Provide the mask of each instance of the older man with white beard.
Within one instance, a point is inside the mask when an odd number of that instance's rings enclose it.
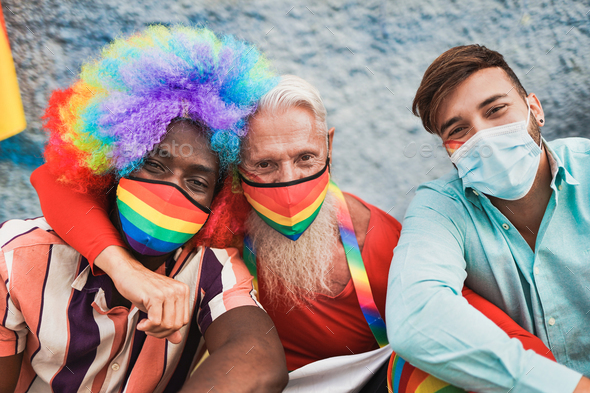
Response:
[[[289,370],[298,370],[291,374],[290,389],[301,391],[357,391],[364,385],[363,392],[387,391],[386,381],[387,363],[391,351],[382,330],[387,274],[401,228],[399,222],[381,210],[350,194],[342,193],[330,178],[334,128],[327,130],[326,111],[317,89],[299,77],[287,75],[260,101],[258,111],[250,121],[249,133],[242,150],[242,159],[239,168],[244,194],[253,207],[246,224],[245,259],[253,276],[259,276],[259,300],[273,320],[285,349]]]

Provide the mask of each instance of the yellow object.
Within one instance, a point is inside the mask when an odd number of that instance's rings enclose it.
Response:
[[[0,140],[8,138],[22,131],[26,128],[26,122],[15,69],[10,49],[7,33],[1,7],[0,10],[0,22],[1,26],[0,33]]]

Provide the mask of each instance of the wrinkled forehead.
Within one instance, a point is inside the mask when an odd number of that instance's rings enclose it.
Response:
[[[248,133],[244,142],[242,151],[244,156],[264,152],[294,152],[299,150],[312,148],[321,149],[326,147],[326,136],[318,132],[314,116],[309,109],[302,107],[291,107],[286,110],[273,112],[259,112],[249,120]]]

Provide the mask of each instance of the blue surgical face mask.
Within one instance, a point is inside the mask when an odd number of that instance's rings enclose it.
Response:
[[[470,187],[476,190],[501,199],[510,200],[517,200],[523,198],[532,188],[540,161],[541,147],[537,145],[528,132],[528,127],[530,116],[530,106],[527,99],[528,112],[526,121],[521,121],[479,131],[452,154],[451,160],[457,168],[459,177],[463,180],[464,189]]]

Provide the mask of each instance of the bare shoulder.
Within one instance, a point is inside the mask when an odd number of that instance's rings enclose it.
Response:
[[[354,197],[348,194],[343,194],[348,207],[350,214],[355,233],[360,250],[362,251],[366,235],[368,231],[369,224],[371,215],[370,209],[361,202]]]

